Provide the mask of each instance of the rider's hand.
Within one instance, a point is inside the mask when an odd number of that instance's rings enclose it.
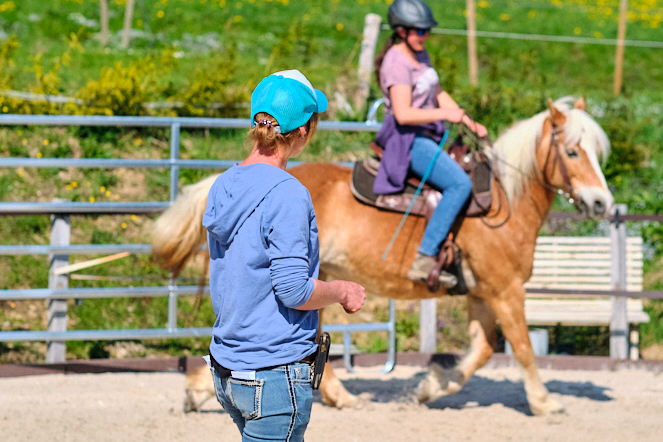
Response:
[[[357,312],[362,308],[366,296],[364,287],[356,283],[348,281],[334,281],[334,283],[339,284],[339,289],[343,293],[341,302],[340,303],[346,312],[352,314]]]
[[[487,130],[484,126],[480,124],[475,122],[467,116],[465,115],[462,121],[469,129],[476,133],[479,138],[484,138],[487,134]]]

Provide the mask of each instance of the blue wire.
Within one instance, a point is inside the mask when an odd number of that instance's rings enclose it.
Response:
[[[449,136],[449,130],[446,130],[439,144],[440,149],[436,152],[427,169],[405,213],[384,254],[382,258],[385,261],[393,245],[413,207],[431,171]]]

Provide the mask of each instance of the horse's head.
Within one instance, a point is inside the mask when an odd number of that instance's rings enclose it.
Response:
[[[574,203],[577,208],[591,218],[601,218],[607,214],[613,201],[613,197],[607,186],[605,178],[601,170],[599,158],[605,159],[609,153],[610,145],[605,133],[601,128],[585,111],[584,99],[580,98],[571,109],[564,99],[554,103],[549,99],[549,113],[544,122],[536,157],[544,182],[557,189]]]

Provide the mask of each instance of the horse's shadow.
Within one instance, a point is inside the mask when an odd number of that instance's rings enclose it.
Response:
[[[522,381],[500,380],[494,380],[475,375],[467,383],[460,392],[447,396],[426,404],[429,409],[460,409],[468,407],[486,407],[496,404],[501,404],[527,415],[532,415],[526,397]],[[350,393],[370,397],[370,402],[387,403],[416,403],[416,387],[424,377],[426,373],[422,372],[410,378],[406,379],[376,380],[372,379],[352,379],[343,381],[343,384]],[[553,380],[545,384],[550,392],[566,396],[574,396],[600,402],[610,401],[614,399],[605,393],[611,389],[588,382],[574,382]]]

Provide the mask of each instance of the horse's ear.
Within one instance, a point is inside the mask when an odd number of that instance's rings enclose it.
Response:
[[[562,112],[559,111],[554,105],[553,101],[549,97],[548,101],[548,105],[550,112],[553,125],[557,127],[561,127],[565,124],[566,119]]]
[[[574,105],[574,108],[577,109],[581,110],[586,111],[585,101],[584,101],[583,97],[580,97],[576,102]]]

